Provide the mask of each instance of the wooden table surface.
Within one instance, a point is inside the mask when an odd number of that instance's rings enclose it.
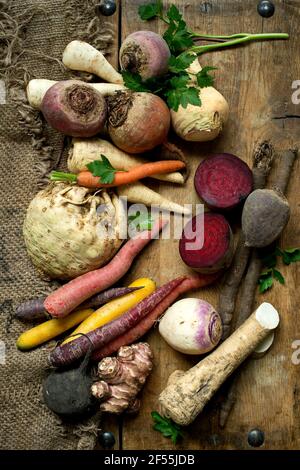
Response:
[[[258,42],[233,49],[203,55],[200,61],[202,65],[217,66],[215,86],[228,100],[230,108],[230,119],[222,135],[211,143],[179,144],[185,151],[191,167],[192,175],[203,157],[211,152],[229,152],[239,156],[251,165],[252,152],[256,141],[270,138],[278,151],[293,146],[299,146],[300,136],[300,106],[292,103],[292,82],[300,78],[300,0],[275,0],[276,10],[272,18],[264,19],[257,14],[257,0],[175,0],[176,5],[181,9],[190,28],[209,34],[231,34],[241,32],[287,32],[291,36],[289,41]],[[292,342],[300,338],[300,314],[299,265],[294,264],[289,267],[281,267],[287,283],[284,287],[278,283],[271,291],[263,295],[257,293],[256,302],[271,301],[281,314],[281,324],[271,351],[262,359],[252,360],[240,368],[241,376],[238,401],[224,430],[220,429],[218,423],[218,401],[215,397],[192,426],[186,429],[184,439],[177,449],[248,449],[247,434],[250,429],[258,427],[265,433],[264,449],[300,449],[300,366],[292,363]],[[186,369],[196,362],[196,358],[187,357],[171,349],[154,329],[146,338],[154,352],[155,367],[142,393],[142,406],[138,416],[103,420],[103,429],[114,431],[117,438],[116,448],[129,449],[175,449],[170,441],[152,429],[150,412],[156,409],[158,395],[165,386],[168,376],[176,369]],[[136,261],[126,281],[142,276],[151,276],[159,285],[187,271],[178,253],[178,240],[161,240],[152,243]],[[138,6],[146,1],[132,0],[122,0],[119,4],[117,13],[108,19],[115,30],[115,43],[110,60],[116,66],[118,45],[124,37],[136,30],[147,29],[162,33],[165,25],[160,21],[143,22],[138,15]],[[292,216],[280,243],[285,247],[300,246],[299,162],[296,162],[288,191],[288,198],[291,205]],[[180,203],[199,202],[193,187],[193,175],[183,188],[162,183],[154,186],[162,194]],[[218,285],[192,294],[217,305],[219,292]],[[276,177],[276,166],[270,182]],[[172,2],[164,2],[165,6]]]

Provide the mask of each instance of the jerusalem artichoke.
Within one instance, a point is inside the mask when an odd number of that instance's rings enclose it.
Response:
[[[143,386],[152,369],[152,360],[153,356],[150,348],[147,343],[138,343],[131,346],[125,346],[120,348],[116,357],[105,357],[98,365],[98,375],[101,380],[93,384],[91,388],[92,393],[96,398],[101,399],[100,410],[116,414],[120,414],[125,411],[129,412],[138,411],[139,407],[139,402],[136,397]]]

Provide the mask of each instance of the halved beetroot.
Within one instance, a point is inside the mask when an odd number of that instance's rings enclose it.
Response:
[[[252,190],[253,186],[253,177],[252,172],[246,163],[236,156],[228,153],[222,153],[209,156],[197,168],[194,179],[195,188],[198,194],[209,207],[214,210],[224,210],[232,209],[245,200]]]
[[[181,239],[179,243],[179,251],[182,259],[188,266],[201,273],[213,273],[229,266],[232,260],[234,250],[233,245],[233,238],[231,229],[228,222],[223,215],[214,213],[206,212],[203,216],[203,221],[204,225],[202,225],[202,215],[198,215],[192,218],[186,225],[183,231]]]

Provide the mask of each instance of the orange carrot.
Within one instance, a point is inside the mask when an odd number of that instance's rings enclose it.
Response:
[[[133,183],[143,178],[158,174],[170,173],[185,168],[185,163],[178,160],[164,160],[166,161],[149,162],[135,167],[125,172],[121,171],[119,172],[115,172],[113,182],[110,184],[102,184],[99,176],[95,176],[89,171],[81,171],[78,175],[69,173],[57,172],[55,171],[51,173],[50,178],[53,181],[60,181],[77,182],[78,186],[83,186],[89,188],[102,188],[113,187]]]

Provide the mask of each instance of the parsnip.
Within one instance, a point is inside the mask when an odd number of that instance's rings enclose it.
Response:
[[[195,366],[183,374],[177,374],[177,378],[174,377],[164,391],[160,394],[159,399],[162,413],[170,418],[176,423],[184,426],[190,424],[202,410],[206,404],[220,386],[227,378],[255,349],[279,324],[279,315],[275,308],[269,303],[263,303],[257,309],[238,329],[213,352]]]
[[[123,84],[123,78],[106,59],[102,53],[86,42],[75,40],[68,44],[63,53],[62,60],[65,66],[72,70],[83,71],[92,73],[109,82],[110,83],[119,84]]]
[[[73,139],[71,149],[70,147],[68,162],[68,169],[73,173],[79,173],[79,171],[84,170],[87,164],[95,160],[101,159],[101,155],[105,155],[109,160],[113,167],[119,170],[129,170],[134,167],[146,162],[146,160],[126,153],[116,147],[108,141],[98,138],[91,139]],[[184,178],[182,174],[178,172],[174,172],[168,174],[154,175],[151,177],[160,180],[180,184],[184,184]]]
[[[127,197],[128,201],[134,203],[139,204],[143,204],[147,206],[157,206],[159,209],[182,214],[190,214],[191,212],[189,208],[180,205],[176,203],[165,198],[158,193],[145,186],[144,184],[139,182],[128,185],[119,186],[117,190],[119,197]]]
[[[28,102],[33,108],[37,109],[41,108],[42,101],[45,94],[51,86],[57,83],[57,81],[45,79],[34,79],[29,82],[26,90]],[[90,86],[100,92],[104,96],[108,96],[113,94],[114,92],[126,89],[123,85],[108,83],[88,83],[84,82],[85,84]]]
[[[178,136],[187,141],[209,141],[214,139],[219,135],[228,119],[229,109],[228,104],[224,97],[213,87],[201,88],[200,95],[202,106],[188,105],[185,109],[180,105],[178,111],[171,110],[171,119],[173,128]],[[195,74],[202,70],[197,57],[187,70],[190,73]],[[190,84],[195,85],[193,77]]]

